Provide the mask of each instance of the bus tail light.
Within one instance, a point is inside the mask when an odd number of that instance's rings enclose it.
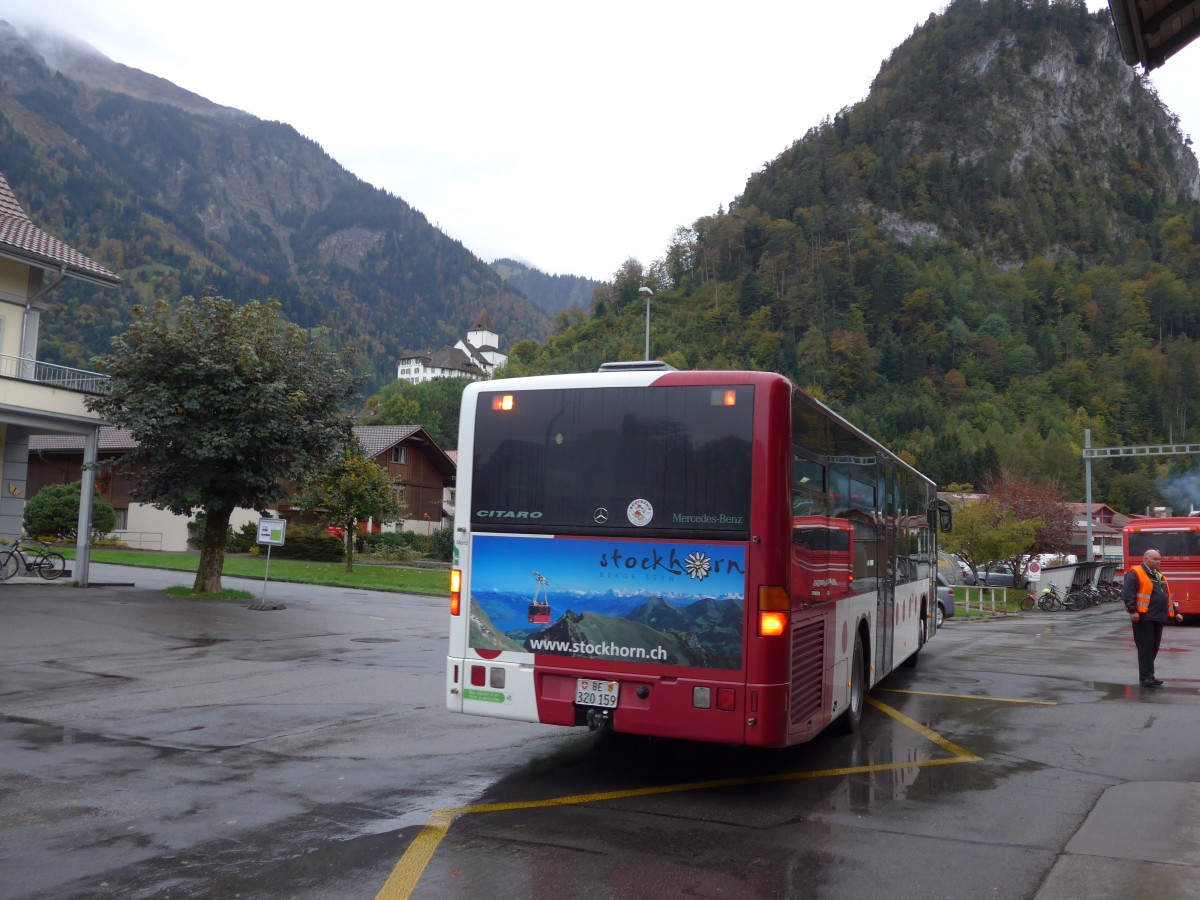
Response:
[[[461,570],[453,569],[450,573],[450,612],[452,616],[456,616],[460,615],[461,607],[461,583],[462,575]]]
[[[759,621],[758,627],[760,636],[778,636],[786,633],[791,603],[788,593],[782,586],[760,585],[758,601]]]

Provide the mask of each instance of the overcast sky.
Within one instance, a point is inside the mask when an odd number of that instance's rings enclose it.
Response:
[[[663,255],[675,229],[713,212],[743,191],[747,178],[828,116],[863,99],[883,60],[942,4],[928,0],[720,0],[613,0],[591,4],[561,0],[354,0],[319,4],[301,0],[207,0],[203,3],[156,0],[0,0],[0,17],[17,25],[40,22],[82,38],[113,60],[165,78],[215,102],[292,125],[359,177],[404,199],[485,261],[514,256],[546,272],[608,279],[631,255],[646,265]],[[1151,75],[1161,98],[1200,142],[1200,47],[1197,41]],[[1106,8],[1105,0],[1087,0],[1090,9]]]

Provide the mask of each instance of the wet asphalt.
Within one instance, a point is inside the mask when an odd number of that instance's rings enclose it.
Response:
[[[444,599],[225,580],[256,594],[253,604],[163,600],[161,588],[191,581],[183,574],[94,565],[89,589],[20,579],[0,589],[0,897],[374,896],[434,809],[466,805],[505,775],[520,776],[520,759],[572,746],[572,731],[446,715],[442,707]],[[1117,610],[1097,609],[1089,629],[1077,631],[1077,655],[1038,663],[1050,679],[1066,673],[1108,685],[1113,705],[1142,725],[1147,739],[1113,750],[1130,771],[1100,790],[1033,893],[1011,894],[998,884],[994,895],[1059,900],[1147,897],[1200,898],[1200,778],[1194,780],[1200,747],[1200,625],[1168,630],[1158,672],[1168,683],[1157,693],[1128,684],[1133,664],[1123,620]],[[948,684],[971,667],[986,667],[975,640],[990,625],[952,619],[926,652],[921,671]],[[1003,634],[1013,647],[1045,637],[1072,620],[1035,618]],[[429,872],[416,895],[441,895],[450,883]],[[188,870],[202,867],[225,874],[198,883]],[[1010,651],[1001,641],[995,659]]]

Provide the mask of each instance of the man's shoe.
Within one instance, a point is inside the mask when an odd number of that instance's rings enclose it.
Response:
[[[1163,683],[1151,678],[1144,678],[1139,680],[1142,687],[1157,687]]]
[[[1164,681],[1155,677],[1151,679],[1154,686],[1162,686],[1164,683]]]

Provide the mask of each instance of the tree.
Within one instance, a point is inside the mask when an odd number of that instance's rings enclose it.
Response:
[[[1027,546],[999,559],[1005,559],[1011,563],[1015,575],[1023,575],[1028,557],[1044,554],[1063,554],[1069,550],[1074,527],[1074,512],[1054,485],[1040,484],[1002,472],[987,488],[989,499],[1005,512],[1010,512],[1017,521],[1034,521],[1038,524]]]
[[[198,300],[185,296],[173,312],[164,300],[148,308],[136,307],[129,331],[113,339],[113,352],[95,361],[111,377],[108,395],[89,397],[88,406],[114,424],[130,429],[139,446],[119,463],[123,470],[137,472],[133,497],[183,516],[203,510],[206,520],[194,589],[203,592],[219,592],[228,524],[236,507],[263,509],[279,497],[281,480],[299,484],[352,443],[351,419],[340,411],[359,387],[347,349],[335,354],[322,340],[281,319],[278,302],[252,302],[241,307],[208,291]]]
[[[303,506],[317,511],[323,523],[341,526],[345,548],[345,571],[353,572],[353,546],[357,523],[373,519],[379,522],[395,521],[404,513],[404,506],[396,498],[392,484],[385,469],[371,460],[364,459],[357,446],[346,450],[338,462],[311,480],[304,489]]]
[[[1021,520],[1009,509],[1004,508],[991,498],[965,503],[954,511],[953,530],[940,541],[944,549],[957,555],[968,563],[979,584],[978,572],[981,565],[987,567],[998,561],[1019,557],[1032,540],[1035,532],[1042,522],[1036,520]]]
[[[472,380],[464,377],[436,378],[416,384],[399,380],[391,382],[369,399],[361,414],[363,425],[420,425],[442,449],[454,449],[457,445],[459,421],[462,393]]]
[[[24,511],[24,528],[31,535],[55,535],[77,529],[82,484],[77,481],[67,484],[49,485],[43,488],[26,503]],[[106,534],[115,527],[116,519],[115,509],[96,492],[93,497],[92,526],[95,531]]]

